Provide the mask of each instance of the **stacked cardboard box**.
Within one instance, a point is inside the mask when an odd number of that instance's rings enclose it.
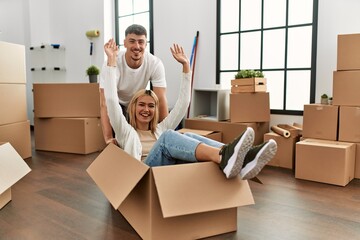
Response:
[[[270,112],[269,99],[269,92],[255,92],[255,85],[261,82],[258,80],[250,79],[240,83],[237,80],[235,88],[241,89],[236,93],[232,93],[229,90],[212,90],[218,93],[217,95],[211,94],[205,95],[202,90],[202,98],[196,97],[194,95],[192,108],[198,110],[193,112],[194,118],[188,119],[185,120],[185,127],[192,129],[212,131],[217,131],[222,133],[222,143],[228,143],[232,141],[248,127],[252,127],[254,129],[256,137],[255,144],[259,144],[263,142],[263,135],[269,131]],[[196,114],[202,111],[200,109],[206,110],[210,106],[218,111],[210,111],[210,113],[215,113],[216,116],[210,119],[208,116],[203,117]],[[249,88],[253,89],[254,91],[249,92]],[[220,113],[227,113],[225,114],[218,114]]]
[[[34,117],[35,149],[40,150],[61,152],[86,154],[102,150],[105,146],[105,142],[103,138],[100,120],[100,103],[99,88],[98,84],[92,83],[37,83],[33,85],[34,103]]]
[[[25,47],[22,45],[14,44],[0,41],[0,122],[0,142],[10,142],[23,159],[31,157],[32,154],[31,149],[31,140],[30,123],[27,117],[26,85],[25,54]]]
[[[273,166],[291,169],[295,169],[295,151],[296,143],[299,141],[302,134],[302,126],[293,126],[286,124],[279,124],[276,126],[271,126],[271,129],[273,132],[266,133],[264,136],[264,141],[271,139],[275,140],[277,144],[277,152],[273,159],[267,165]]]
[[[360,62],[359,58],[360,50],[360,34],[347,34],[345,35],[338,35],[337,58],[337,71],[334,71],[333,78],[333,105],[325,105],[315,104],[305,105],[304,110],[303,137],[307,140],[298,143],[296,155],[296,172],[295,177],[300,178],[344,186],[348,184],[353,178],[360,178],[360,148],[358,147],[360,143],[360,98],[359,94],[360,88]],[[332,170],[335,166],[337,171]]]

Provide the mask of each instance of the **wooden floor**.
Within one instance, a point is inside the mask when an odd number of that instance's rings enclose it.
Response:
[[[33,157],[26,160],[32,171],[12,187],[12,201],[0,210],[0,240],[14,239],[49,240],[55,239],[70,240],[89,239],[93,240],[130,239],[141,239],[138,235],[120,214],[112,208],[102,193],[85,171],[98,154],[80,155],[39,151],[33,151]],[[300,240],[333,239],[360,239],[360,180],[353,180],[347,187],[341,187],[295,179],[292,170],[271,167],[267,167],[258,175],[264,184],[250,182],[256,204],[251,206],[242,207],[238,209],[238,231],[209,238],[213,240],[236,239],[252,240],[257,239],[262,240],[283,239]]]

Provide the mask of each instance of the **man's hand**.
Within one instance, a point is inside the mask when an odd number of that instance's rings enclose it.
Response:
[[[104,50],[108,58],[108,66],[116,66],[116,60],[118,53],[119,48],[118,47],[116,44],[115,40],[112,37],[104,46]]]

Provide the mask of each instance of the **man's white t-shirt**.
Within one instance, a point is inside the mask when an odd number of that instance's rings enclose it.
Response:
[[[166,88],[165,71],[164,65],[161,60],[157,57],[148,52],[144,52],[144,60],[142,64],[139,68],[135,69],[130,68],[127,64],[125,58],[125,51],[123,51],[118,53],[116,70],[117,91],[120,104],[127,106],[132,97],[138,90],[143,89],[147,87],[149,81],[151,81],[153,87],[161,87]],[[103,88],[105,79],[105,74],[101,74],[106,71],[101,71],[100,76],[99,82],[100,88]],[[103,67],[106,67],[107,63],[106,60]]]

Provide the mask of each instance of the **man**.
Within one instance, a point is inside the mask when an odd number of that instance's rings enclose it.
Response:
[[[119,52],[118,47],[113,39],[110,39],[104,46],[104,50],[107,56],[107,60],[102,68],[116,67],[117,90],[119,101],[125,115],[126,113],[126,109],[128,104],[134,93],[141,89],[145,89],[150,80],[152,84],[153,90],[159,99],[159,122],[168,115],[168,110],[166,94],[166,88],[165,71],[164,66],[161,60],[148,52],[145,51],[147,43],[147,31],[142,25],[133,24],[126,29],[125,34],[124,44],[126,51]],[[100,75],[100,95],[101,121],[104,139],[107,144],[112,143],[117,144],[113,134],[112,128],[109,120],[103,86],[103,82],[108,80],[109,76],[102,74],[108,71],[103,71]]]

